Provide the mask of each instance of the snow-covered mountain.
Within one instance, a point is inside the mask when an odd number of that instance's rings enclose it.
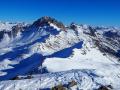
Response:
[[[107,90],[111,89],[116,90],[120,90],[120,33],[120,29],[112,27],[104,27],[85,25],[80,25],[72,23],[68,26],[66,26],[62,23],[53,18],[45,16],[37,20],[31,24],[18,23],[14,24],[10,24],[0,23],[0,81],[0,90],[33,90],[50,89],[61,84],[68,90],[101,90],[105,89]],[[67,85],[71,82],[73,83],[74,80],[74,85]]]

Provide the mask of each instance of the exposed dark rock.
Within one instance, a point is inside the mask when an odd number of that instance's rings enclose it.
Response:
[[[95,31],[96,33],[96,30],[90,26],[88,27],[90,31],[90,35],[92,36],[96,36]]]
[[[105,86],[101,86],[97,89],[100,90],[110,90]]]
[[[110,85],[104,86],[103,85],[99,87],[98,90],[110,90],[114,88]]]
[[[12,80],[18,80],[22,79],[18,76],[16,76],[11,79]]]
[[[77,82],[73,80],[70,82],[69,83],[69,87],[73,87],[73,86],[77,85]]]
[[[102,41],[101,40],[97,40],[93,39],[95,46],[98,47],[101,52],[104,53],[104,56],[106,52],[107,53],[114,56],[118,57],[117,54],[118,53],[109,47],[101,43]]]
[[[47,25],[49,25],[51,23],[57,26],[57,27],[63,29],[61,30],[65,30],[66,29],[62,22],[60,22],[53,18],[46,16],[44,17],[43,17],[39,19],[33,23],[33,26],[40,27]]]
[[[61,84],[52,88],[50,89],[53,90],[68,90]]]
[[[25,79],[32,79],[34,77],[32,75],[28,75]]]

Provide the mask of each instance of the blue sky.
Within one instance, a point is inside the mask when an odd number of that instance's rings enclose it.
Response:
[[[22,22],[23,21],[28,22],[32,22],[39,18],[43,16],[50,16],[55,18],[65,23],[65,24],[69,24],[69,23],[74,21],[75,22],[81,24],[101,25],[110,26],[114,25],[115,26],[120,26],[120,0],[0,0],[0,20],[3,21],[10,21],[14,22],[18,21]]]

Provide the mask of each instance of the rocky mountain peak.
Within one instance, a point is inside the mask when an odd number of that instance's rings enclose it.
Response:
[[[43,16],[45,17],[42,17],[33,23],[34,26],[41,27],[43,26],[52,24],[63,30],[65,30],[65,27],[63,23],[59,21],[58,21],[54,18],[47,16]]]

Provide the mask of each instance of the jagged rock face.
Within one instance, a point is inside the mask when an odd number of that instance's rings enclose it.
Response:
[[[89,26],[90,27],[88,27],[90,31],[90,35],[92,36],[96,36],[95,32],[97,31],[93,28]]]
[[[46,25],[50,25],[51,23],[55,25],[62,30],[65,30],[65,25],[64,27],[63,23],[60,22],[53,18],[46,16],[44,17],[43,17],[39,19],[33,23],[34,26],[41,27]]]
[[[116,57],[117,56],[118,57],[117,53],[118,55],[118,52],[119,48],[120,50],[120,38],[119,33],[116,29],[113,33],[113,30],[107,30],[110,28],[101,28],[103,27],[99,28],[103,33],[101,33],[103,34],[99,33],[98,28],[94,27],[96,28],[91,27],[87,30],[91,30],[89,31],[91,32],[86,34],[90,35],[94,43],[94,45],[98,47],[101,52],[106,53],[112,55]],[[103,31],[104,29],[108,31]]]
[[[111,55],[116,56],[117,52],[108,46],[103,44],[103,42],[99,40],[94,40],[95,42],[95,44],[99,49],[102,53],[106,53]]]
[[[93,27],[89,25],[86,26],[82,25],[82,26],[84,30],[83,32],[88,35],[91,36],[96,37],[96,29]]]

